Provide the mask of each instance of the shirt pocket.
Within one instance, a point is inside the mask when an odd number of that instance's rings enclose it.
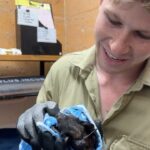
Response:
[[[150,150],[150,145],[147,145],[140,141],[136,139],[131,138],[125,135],[124,134],[121,138],[116,140],[111,144],[110,149],[111,150]]]

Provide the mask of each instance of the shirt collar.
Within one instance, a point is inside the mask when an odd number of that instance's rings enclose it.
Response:
[[[143,70],[136,81],[130,88],[127,92],[128,93],[132,92],[133,91],[139,91],[145,86],[143,85],[148,86],[150,86],[150,59],[148,59]]]
[[[81,54],[81,52],[76,52],[73,54],[78,55],[79,53],[79,56],[76,60],[76,58],[72,60],[71,59],[71,63],[73,64],[73,67],[71,68],[75,77],[81,76],[81,77],[85,79],[86,77],[87,79],[87,77],[91,71],[92,70],[93,70],[95,63],[95,57],[96,49],[95,45],[90,48],[84,51],[83,50]]]
[[[147,60],[147,61],[144,69],[140,76],[140,78],[143,84],[148,85],[146,86],[150,86],[150,59]]]
[[[82,52],[82,55],[81,52],[77,52],[74,54],[80,54],[80,57],[79,55],[78,59],[71,60],[71,64],[72,63],[74,67],[72,68],[73,70],[74,75],[77,77],[79,75],[83,78],[87,78],[87,77],[91,71],[92,70],[93,70],[95,64],[96,56],[96,47],[95,45],[90,48]],[[150,86],[150,59],[148,59],[146,63],[145,67],[133,87],[134,90],[140,90],[143,86],[144,85]]]

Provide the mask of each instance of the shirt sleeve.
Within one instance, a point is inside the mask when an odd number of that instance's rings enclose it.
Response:
[[[57,89],[58,82],[56,74],[57,73],[56,69],[57,71],[57,65],[55,65],[55,62],[50,69],[44,81],[43,85],[42,85],[37,97],[36,103],[42,103],[50,100],[52,101],[56,101],[57,103],[58,99],[58,87]]]

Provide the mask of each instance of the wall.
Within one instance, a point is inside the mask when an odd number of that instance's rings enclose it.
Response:
[[[57,36],[60,42],[62,43],[63,47],[63,53],[66,53],[79,50],[82,50],[91,46],[94,42],[94,38],[93,31],[94,25],[99,3],[99,0],[44,0],[37,0],[35,1],[50,3],[52,6],[55,26],[57,30]],[[15,0],[0,0],[0,18],[2,18],[0,24],[0,48],[9,48],[16,47],[16,36],[15,13]],[[35,62],[10,62],[12,61],[2,62],[1,60],[0,65],[0,76],[19,76],[38,75],[39,73],[39,63]],[[50,66],[49,64],[50,63],[46,64],[47,71],[48,71]]]
[[[65,10],[64,18],[65,20],[65,34],[64,53],[66,53],[72,51],[82,50],[83,49],[90,47],[94,42],[94,26],[97,13],[98,10],[99,0],[65,0],[64,6]]]

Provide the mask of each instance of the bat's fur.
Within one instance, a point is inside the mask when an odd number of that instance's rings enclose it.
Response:
[[[66,138],[66,143],[70,145],[73,149],[78,150],[95,150],[96,148],[96,136],[94,131],[94,127],[93,124],[86,122],[81,121],[73,116],[69,115],[65,115],[61,113],[60,112],[57,116],[58,124],[58,129],[65,140]]]

